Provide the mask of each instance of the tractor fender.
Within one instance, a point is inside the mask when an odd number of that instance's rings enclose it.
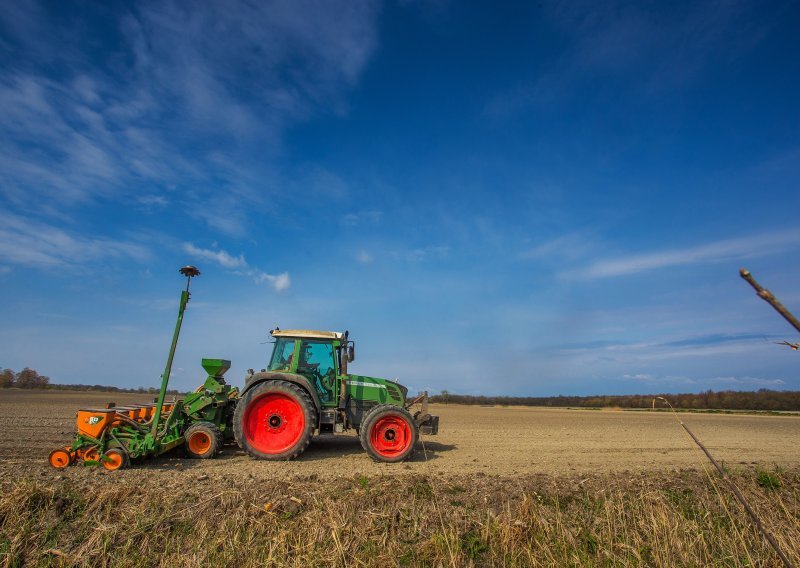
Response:
[[[245,385],[240,395],[240,397],[257,385],[267,381],[285,381],[296,384],[305,390],[313,400],[318,417],[321,411],[321,402],[317,393],[308,379],[301,375],[293,373],[281,372],[259,372],[249,376],[246,380]]]

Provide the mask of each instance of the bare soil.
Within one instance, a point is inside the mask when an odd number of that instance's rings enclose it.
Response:
[[[315,438],[305,455],[293,462],[264,462],[251,459],[234,444],[226,446],[221,456],[213,460],[187,460],[180,451],[136,464],[129,470],[108,475],[124,475],[134,483],[140,480],[154,481],[168,471],[172,483],[178,482],[175,473],[189,481],[199,478],[226,480],[283,479],[312,476],[335,477],[413,475],[494,475],[512,478],[544,473],[562,476],[624,472],[664,472],[708,466],[705,459],[680,426],[677,418],[684,420],[718,459],[733,468],[772,467],[776,465],[795,470],[800,464],[800,416],[771,416],[634,412],[626,411],[432,405],[432,413],[441,415],[439,436],[423,436],[412,461],[399,465],[377,464],[367,457],[354,433]],[[0,391],[0,475],[7,479],[18,475],[85,480],[105,473],[99,468],[71,467],[60,473],[46,465],[49,451],[72,442],[75,416],[78,407],[97,406],[111,400],[120,405],[148,401],[147,395],[83,392],[10,390]]]

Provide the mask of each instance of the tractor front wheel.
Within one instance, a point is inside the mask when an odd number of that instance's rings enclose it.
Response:
[[[210,422],[203,421],[195,423],[188,427],[184,433],[185,443],[185,450],[188,457],[195,459],[209,459],[214,457],[221,452],[224,439],[222,433],[216,425]]]
[[[374,461],[393,463],[405,461],[413,455],[418,437],[418,428],[412,417],[408,411],[400,407],[392,405],[380,405],[373,408],[365,417],[360,426],[359,436],[362,446]]]
[[[234,415],[234,433],[239,446],[253,457],[272,461],[294,459],[303,453],[310,443],[313,433],[317,426],[317,415],[312,399],[303,389],[296,385],[285,381],[268,381],[258,385],[247,391],[237,403]]]

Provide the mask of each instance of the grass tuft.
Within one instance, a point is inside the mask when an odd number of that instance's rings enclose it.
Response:
[[[780,471],[778,470],[772,472],[762,469],[757,471],[757,477],[756,477],[758,485],[769,490],[778,490],[781,486]]]

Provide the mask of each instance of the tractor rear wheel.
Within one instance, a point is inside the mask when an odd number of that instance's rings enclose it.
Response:
[[[221,452],[224,440],[222,433],[216,425],[210,422],[203,421],[195,423],[187,428],[184,434],[185,442],[185,451],[188,457],[195,459],[209,459],[214,457]]]
[[[244,394],[237,404],[234,415],[234,433],[239,446],[254,458],[269,460],[287,460],[296,458],[303,453],[310,443],[313,433],[317,426],[317,413],[313,402],[309,395],[297,385],[284,381],[267,381],[256,386]]]
[[[373,460],[388,463],[395,463],[405,461],[413,455],[418,437],[418,428],[409,412],[403,408],[392,405],[378,405],[368,412],[360,425],[359,435],[362,446]]]

